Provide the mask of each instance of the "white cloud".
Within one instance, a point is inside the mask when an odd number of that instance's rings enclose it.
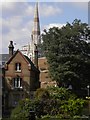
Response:
[[[9,28],[7,29],[13,29],[11,28],[15,29],[19,28],[21,25],[23,21],[21,17],[19,16],[14,16],[8,19],[2,19],[2,26],[5,31],[6,26],[7,27]]]
[[[22,45],[27,44],[27,43],[30,39],[29,35],[30,33],[27,29],[23,29],[19,30],[12,29],[9,33],[4,36],[2,36],[2,45],[3,49],[6,49],[4,50],[8,49],[8,46],[6,46],[10,43],[8,42],[12,40],[16,43],[16,49],[22,48],[21,47]]]
[[[4,2],[6,3],[2,4],[2,16],[6,18],[6,17],[19,16],[23,16],[26,15],[24,16],[31,15],[32,15],[34,7],[33,9],[33,6],[31,6],[26,2]],[[27,11],[29,11],[29,15],[28,12]]]
[[[32,16],[34,12],[35,7],[30,4],[30,1],[29,3],[25,2],[3,2],[1,6],[0,7],[2,6],[2,13],[3,17],[7,17],[18,16]],[[62,9],[54,5],[50,5],[43,3],[39,8],[40,16],[47,16],[45,17],[55,15],[59,13],[62,13]]]
[[[46,4],[42,4],[40,8],[40,15],[43,16],[49,16],[56,15],[58,13],[62,13],[62,9],[56,6]]]
[[[27,44],[29,42],[30,42],[31,39],[30,38],[32,26],[32,21],[29,21],[29,22],[24,25],[26,26],[21,26],[18,20],[16,21],[18,22],[13,25],[11,20],[11,24],[10,22],[5,22],[3,28],[4,26],[6,30],[6,28],[9,29],[6,33],[6,35],[4,30],[4,33],[2,35],[2,41],[3,41],[2,45],[3,49],[5,48],[6,49],[9,47],[7,46],[6,48],[6,45],[8,45],[10,40],[13,40],[16,44],[17,42],[16,46],[17,50],[19,48],[21,48],[21,46]]]
[[[21,48],[21,45],[29,43],[27,42],[30,41],[30,35],[32,27],[32,19],[31,21],[29,16],[30,16],[34,13],[32,12],[34,8],[33,6],[28,4],[29,3],[25,3],[9,2],[11,3],[7,2],[9,3],[3,3],[2,7],[3,9],[3,14],[1,19],[0,17],[0,26],[2,26],[2,32],[0,34],[0,39],[2,36],[2,38],[0,41],[1,43],[1,40],[2,40],[2,44],[0,44],[0,48],[2,47],[4,53],[7,53],[8,51],[7,52],[9,41],[12,40],[16,43],[17,43],[15,48]]]
[[[49,30],[50,28],[57,27],[61,28],[62,27],[66,25],[64,24],[54,23],[50,23],[52,24],[46,25],[45,24],[44,29]]]
[[[21,46],[27,44],[29,42],[30,42],[31,33],[33,25],[33,17],[32,17],[34,13],[34,8],[35,8],[32,4],[25,2],[20,3],[16,2],[6,2],[2,4],[3,12],[2,18],[0,18],[0,26],[2,26],[2,33],[0,33],[0,38],[2,35],[2,44],[0,44],[0,49],[1,47],[3,48],[3,52],[6,53],[8,52],[8,45],[10,40],[13,40],[16,44],[15,49],[21,48]],[[44,16],[46,17],[56,15],[58,13],[62,13],[62,10],[59,8],[55,6],[49,4],[49,5],[44,3],[39,7],[40,15],[40,16]],[[47,27],[53,26],[56,24],[52,24]]]
[[[33,15],[34,11],[34,7],[29,5],[26,9],[25,12],[26,15]]]

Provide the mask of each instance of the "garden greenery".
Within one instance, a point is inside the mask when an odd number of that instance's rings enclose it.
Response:
[[[39,88],[35,93],[35,98],[32,100],[27,98],[23,100],[21,100],[16,108],[12,111],[11,118],[15,119],[17,118],[19,119],[20,117],[20,120],[25,118],[25,120],[28,120],[29,118],[29,111],[35,111],[35,114],[37,118],[42,118],[40,117],[48,115],[51,116],[62,116],[62,118],[68,118],[72,117],[76,115],[81,115],[82,113],[82,111],[85,105],[85,100],[81,99],[76,97],[72,92],[65,88],[53,87],[49,87],[46,89]]]

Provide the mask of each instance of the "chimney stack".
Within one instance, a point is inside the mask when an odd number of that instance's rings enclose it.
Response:
[[[38,49],[36,44],[33,45],[35,45],[34,56],[34,63],[37,69],[38,67]]]
[[[10,41],[10,43],[8,47],[9,49],[9,56],[10,58],[13,54],[14,50],[13,41]]]

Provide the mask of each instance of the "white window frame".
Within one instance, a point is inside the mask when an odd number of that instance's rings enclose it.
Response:
[[[17,62],[19,63],[15,63],[15,70],[17,71],[21,71],[21,63]]]
[[[15,78],[14,79],[14,88],[22,88],[22,84],[21,86],[22,82],[22,78],[18,77],[17,77]]]

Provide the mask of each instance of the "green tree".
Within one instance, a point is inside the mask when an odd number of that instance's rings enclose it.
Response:
[[[87,24],[85,23],[81,23],[81,21],[76,19],[77,20],[74,20],[72,24],[68,23],[64,27],[60,28],[62,29],[54,27],[49,29],[49,31],[44,30],[44,34],[42,35],[43,43],[43,48],[45,52],[49,64],[49,68],[50,74],[53,80],[57,80],[56,81],[58,85],[58,86],[62,86],[67,87],[71,84],[74,90],[78,90],[87,86],[87,84],[90,84],[90,46],[87,41],[89,41],[90,39],[90,30]]]
[[[65,88],[59,87],[61,88],[57,87],[47,87],[48,92],[49,90],[50,96],[51,98],[61,100],[61,101],[64,100],[65,100],[65,101],[69,99],[74,99],[78,97],[69,90]]]

